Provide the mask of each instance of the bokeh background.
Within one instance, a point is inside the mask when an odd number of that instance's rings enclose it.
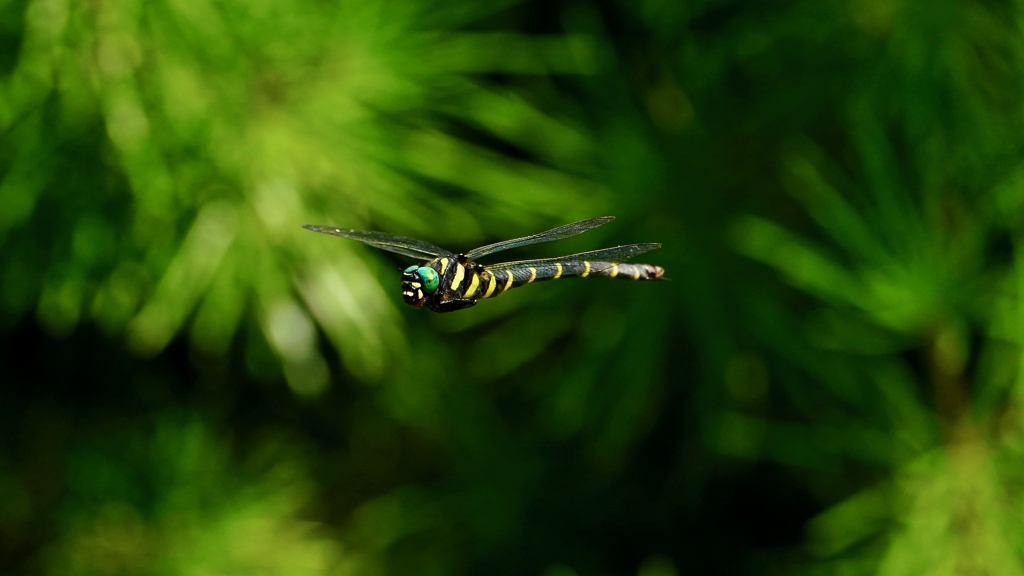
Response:
[[[1007,575],[1024,572],[1024,6],[1019,0],[686,0],[444,0],[4,0],[0,2],[0,573],[24,575],[404,575],[674,576],[686,574]],[[666,267],[671,283],[566,280],[523,288],[463,312],[442,316],[401,304],[398,272],[412,262],[350,241],[304,231],[304,222],[388,231],[460,250],[608,213],[618,221],[577,238],[505,254],[511,258],[558,255],[630,242],[664,243],[641,260]]]

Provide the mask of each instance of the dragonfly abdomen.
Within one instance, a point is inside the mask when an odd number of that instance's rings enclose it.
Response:
[[[510,289],[541,281],[572,277],[604,277],[643,281],[661,279],[665,270],[657,265],[579,261],[577,262],[561,263],[488,271],[481,274],[481,286],[472,297],[479,298],[492,298]]]
[[[593,276],[606,277],[641,281],[661,279],[664,274],[663,267],[646,264],[612,263],[592,263],[592,267],[596,270],[589,275]]]

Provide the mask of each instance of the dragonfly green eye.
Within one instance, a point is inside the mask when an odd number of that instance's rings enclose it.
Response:
[[[404,273],[412,273],[416,271],[418,267],[417,265],[412,265],[404,270]]]
[[[423,280],[425,292],[432,293],[437,289],[439,282],[439,278],[437,273],[433,268],[427,267],[419,267],[417,271]]]

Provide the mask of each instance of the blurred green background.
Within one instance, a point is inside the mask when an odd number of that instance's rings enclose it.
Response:
[[[325,0],[0,0],[0,575],[406,575],[673,576],[687,574],[1024,575],[1024,4],[1019,0],[516,1]],[[402,305],[397,278],[409,260],[299,228],[304,222],[388,231],[460,250],[608,213],[619,220],[578,238],[507,254],[514,258],[557,255],[625,243],[658,241],[665,247],[640,259],[666,268],[671,284],[568,280],[523,288],[464,312],[441,316]]]

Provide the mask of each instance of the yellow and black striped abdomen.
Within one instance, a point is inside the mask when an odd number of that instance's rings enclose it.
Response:
[[[604,262],[598,262],[596,263],[584,263],[590,264],[592,271],[586,276],[592,276],[616,278],[641,281],[661,279],[664,274],[664,270],[662,267],[645,264],[636,264],[622,263],[616,264]],[[580,276],[586,275],[581,273]]]
[[[476,299],[492,298],[517,285],[515,275],[511,271],[505,270],[499,270],[497,271],[485,271],[480,274],[480,287],[472,297]],[[522,285],[522,281],[518,285]]]
[[[548,264],[486,271],[481,274],[481,288],[471,297],[476,298],[491,298],[513,288],[540,281],[572,277],[604,277],[643,281],[661,279],[665,271],[661,267],[645,264],[617,264],[606,262],[574,261],[576,262]]]

